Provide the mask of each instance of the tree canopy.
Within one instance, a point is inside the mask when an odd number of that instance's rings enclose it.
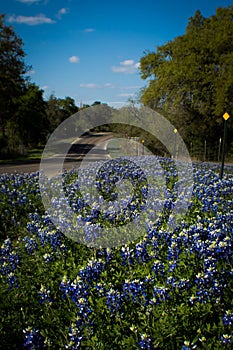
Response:
[[[148,85],[141,91],[141,100],[143,104],[166,114],[178,129],[186,141],[194,138],[199,139],[203,138],[212,143],[221,136],[222,124],[222,114],[227,111],[233,116],[233,6],[226,8],[218,8],[215,15],[205,19],[199,10],[189,20],[185,34],[157,48],[155,52],[146,52],[140,62],[141,75],[143,79],[148,79]]]
[[[4,15],[0,15],[0,102],[1,106],[0,115],[0,122],[3,134],[5,133],[6,124],[12,116],[16,109],[14,101],[15,98],[19,97],[21,93],[25,86],[25,74],[29,68],[25,64],[24,60],[25,54],[23,50],[23,43],[21,39],[15,33],[12,27],[5,25],[4,20]]]
[[[0,115],[0,154],[10,153],[13,154],[18,152],[18,150],[26,147],[35,146],[45,142],[48,135],[64,120],[78,111],[78,107],[75,105],[75,101],[71,97],[57,98],[52,94],[46,102],[43,95],[44,91],[38,87],[35,83],[31,83],[29,79],[26,75],[31,68],[25,64],[25,53],[23,49],[23,41],[17,35],[12,27],[6,25],[4,15],[0,15],[0,102],[1,106]]]

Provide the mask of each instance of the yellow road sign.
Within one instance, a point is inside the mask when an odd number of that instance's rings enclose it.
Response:
[[[226,112],[223,116],[224,119],[227,120],[230,118],[230,115]]]

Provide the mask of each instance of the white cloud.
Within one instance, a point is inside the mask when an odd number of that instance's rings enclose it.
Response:
[[[61,17],[69,12],[69,9],[67,8],[62,8],[58,11],[57,16],[60,20],[61,18]]]
[[[114,85],[110,83],[106,83],[105,82],[104,87],[109,88],[114,88]]]
[[[134,65],[134,60],[130,59],[129,60],[125,60],[119,63],[123,66],[130,66]]]
[[[38,14],[40,15],[32,16],[17,16],[13,15],[8,18],[8,22],[12,23],[16,23],[29,25],[33,26],[31,25],[49,24],[52,24],[56,22],[50,18],[47,17],[43,14]]]
[[[136,72],[140,66],[140,63],[138,62],[135,63],[135,61],[131,59],[128,59],[121,62],[120,61],[120,66],[112,66],[112,71],[116,73],[121,73],[132,74]]]
[[[47,85],[43,85],[45,86],[42,86],[42,90],[47,90],[49,87]]]
[[[120,67],[112,66],[112,71],[115,73],[127,73],[127,68],[126,67],[122,67],[118,66]]]
[[[91,83],[88,83],[84,84],[80,84],[80,87],[83,88],[91,88],[89,89],[96,88],[100,89],[105,88],[114,88],[113,84],[109,83],[101,84],[103,85],[99,84]]]
[[[136,95],[133,93],[121,93],[116,96],[121,97],[131,97]]]
[[[77,56],[73,56],[69,57],[69,62],[72,63],[79,63],[80,62],[80,58]]]
[[[57,12],[62,15],[67,13],[68,11],[68,9],[66,8],[62,8]]]
[[[114,108],[119,109],[128,105],[130,104],[128,102],[116,101],[110,101],[112,102],[107,102],[108,105]]]
[[[121,86],[121,89],[124,90],[138,89],[142,87],[140,86],[134,85],[136,86]]]
[[[89,89],[96,88],[101,88],[101,85],[93,83],[88,83],[84,84],[80,84],[80,87],[83,88],[91,88]]]
[[[31,4],[34,3],[40,2],[42,0],[17,0],[18,2]]]
[[[93,28],[87,28],[83,30],[83,32],[88,33],[95,32],[95,29]]]

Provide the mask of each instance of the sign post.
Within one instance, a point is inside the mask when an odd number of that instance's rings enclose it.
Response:
[[[174,157],[176,160],[177,156],[177,148],[176,139],[176,135],[178,131],[176,128],[173,130],[175,136],[174,143]]]
[[[222,145],[222,161],[221,168],[220,177],[222,180],[224,169],[225,153],[225,145],[226,139],[227,125],[227,121],[230,117],[230,116],[227,112],[223,114],[224,122],[224,129]]]
[[[141,140],[142,146],[142,155],[144,155],[144,140],[145,139]]]

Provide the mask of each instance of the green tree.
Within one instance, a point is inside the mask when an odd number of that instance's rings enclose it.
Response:
[[[70,97],[65,97],[65,99],[58,98],[53,94],[51,94],[49,98],[46,102],[46,115],[49,127],[49,132],[53,132],[56,127],[63,121],[75,113],[79,110],[77,106],[75,104],[75,100]]]
[[[155,52],[146,52],[140,63],[141,75],[143,79],[149,79],[148,86],[141,91],[141,100],[143,104],[162,112],[172,121],[186,141],[195,140],[206,140],[212,144],[218,140],[221,135],[222,125],[222,115],[227,110],[231,115],[233,111],[233,29],[233,6],[217,9],[216,14],[208,18],[204,18],[198,10],[189,21],[185,34],[157,48]]]
[[[101,105],[101,102],[99,101],[94,101],[91,106]]]
[[[46,116],[49,127],[49,132],[53,132],[56,127],[60,124],[61,116],[62,112],[61,114],[60,108],[58,104],[58,100],[55,96],[54,94],[51,94],[49,98],[46,102],[46,108],[45,113],[46,111]]]
[[[35,83],[29,83],[24,92],[17,100],[17,111],[15,114],[15,120],[17,124],[17,128],[21,137],[22,143],[26,146],[37,146],[41,142],[43,143],[46,139],[46,135],[48,131],[48,124],[46,120],[45,109],[46,105],[43,99],[43,92]]]
[[[0,114],[0,122],[2,134],[4,138],[6,131],[6,124],[10,122],[8,121],[13,119],[14,114],[17,109],[16,98],[20,96],[22,92],[25,87],[25,74],[28,70],[30,68],[26,66],[24,60],[25,54],[23,48],[23,43],[21,39],[15,33],[12,27],[5,25],[4,19],[4,15],[0,15],[0,103],[1,107]]]
[[[62,110],[62,115],[61,122],[77,112],[78,112],[79,108],[75,105],[75,101],[73,98],[69,97],[65,97],[65,99],[58,99],[58,104],[60,108],[61,112]]]

